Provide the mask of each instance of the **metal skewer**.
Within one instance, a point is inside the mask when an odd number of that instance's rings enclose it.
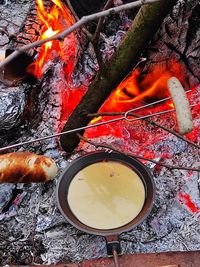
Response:
[[[176,111],[174,110],[176,109],[172,109],[155,113],[154,114],[150,114],[143,116],[139,117],[129,120],[128,117],[130,113],[131,112],[145,108],[151,105],[153,105],[171,99],[171,97],[170,97],[163,99],[137,108],[127,111],[124,116],[123,116],[113,119],[110,120],[97,123],[73,129],[59,133],[38,138],[31,140],[18,143],[4,147],[0,148],[0,152],[2,152],[6,150],[16,148],[21,146],[30,144],[42,141],[49,139],[58,137],[64,135],[77,132],[91,128],[96,127],[110,123],[116,122],[121,120],[134,121],[140,120],[142,119],[149,118],[160,115],[172,112]],[[198,104],[194,105],[191,105],[191,107],[197,106]]]

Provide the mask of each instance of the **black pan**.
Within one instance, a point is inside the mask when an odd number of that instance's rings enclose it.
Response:
[[[124,232],[128,231],[132,229],[142,222],[149,214],[152,208],[155,194],[155,187],[153,179],[151,174],[145,165],[135,159],[125,155],[121,153],[117,153],[113,152],[112,153],[102,152],[93,152],[77,159],[70,163],[60,178],[58,182],[56,190],[56,194],[58,206],[61,212],[68,222],[69,222],[75,227],[84,232],[97,235],[106,236],[107,242],[111,243],[116,244],[117,240],[115,237]],[[115,161],[124,164],[133,169],[134,173],[135,171],[141,179],[144,185],[145,189],[145,201],[142,209],[138,215],[132,221],[125,225],[118,228],[106,230],[98,229],[93,228],[86,225],[79,221],[72,212],[70,208],[67,200],[68,190],[71,182],[74,177],[79,171],[88,166],[94,163],[100,162],[102,161]],[[107,246],[108,254],[112,254],[112,251],[109,253],[109,249]],[[120,249],[116,249],[118,253]]]

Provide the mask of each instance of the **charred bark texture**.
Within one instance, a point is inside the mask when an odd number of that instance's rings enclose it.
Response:
[[[87,92],[84,96],[81,101],[72,114],[64,127],[63,131],[81,127],[87,125],[90,120],[87,116],[88,113],[92,113],[97,111],[110,94],[134,66],[145,47],[151,39],[158,29],[163,20],[175,3],[177,1],[166,0],[149,5],[145,5],[140,9],[124,39],[114,55],[102,68],[90,86]],[[61,146],[66,152],[71,153],[79,143],[79,138],[73,134],[65,136],[61,136]]]
[[[42,28],[44,24],[39,18],[38,20],[37,6],[34,0],[24,21],[24,22],[20,28],[18,33],[11,37],[11,39],[6,50],[7,54],[9,54],[16,50],[18,48],[24,45],[26,45],[36,41],[40,39]],[[52,2],[48,0],[44,1],[45,8],[48,12],[49,11],[51,6],[52,6]],[[33,56],[38,52],[37,49],[38,48],[34,48],[29,50],[29,55]]]
[[[10,41],[7,47],[6,52],[6,57],[12,53],[20,47],[31,43],[37,41],[41,38],[41,33],[44,23],[38,19],[37,7],[34,1],[27,15],[18,33],[10,37]],[[4,77],[5,81],[14,81],[16,84],[16,81],[21,79],[26,78],[27,74],[26,69],[29,64],[33,62],[34,58],[38,52],[38,48],[31,48],[28,52],[20,54],[19,56],[10,63],[6,65],[4,73]],[[46,0],[44,3],[47,10],[49,10],[52,5],[52,2]]]
[[[171,59],[181,63],[185,68],[184,74],[187,82],[187,89],[192,87],[200,83],[200,2],[197,0],[188,1],[179,1],[170,14],[165,20],[162,25],[159,31],[155,36],[145,54],[147,59],[145,67],[143,71],[148,72],[155,65],[160,64],[164,64],[169,69],[171,64],[169,64]]]

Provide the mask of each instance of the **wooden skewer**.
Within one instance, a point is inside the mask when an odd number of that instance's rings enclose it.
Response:
[[[115,267],[120,267],[118,259],[118,255],[115,249],[113,249],[113,255],[114,263]]]

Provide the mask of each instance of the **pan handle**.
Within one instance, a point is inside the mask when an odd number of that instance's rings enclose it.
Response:
[[[118,237],[119,236],[113,235],[111,236],[104,237],[106,238],[106,242],[107,252],[108,256],[113,257],[114,261],[115,267],[119,267],[118,255],[122,254],[121,253],[121,249],[120,244]]]

